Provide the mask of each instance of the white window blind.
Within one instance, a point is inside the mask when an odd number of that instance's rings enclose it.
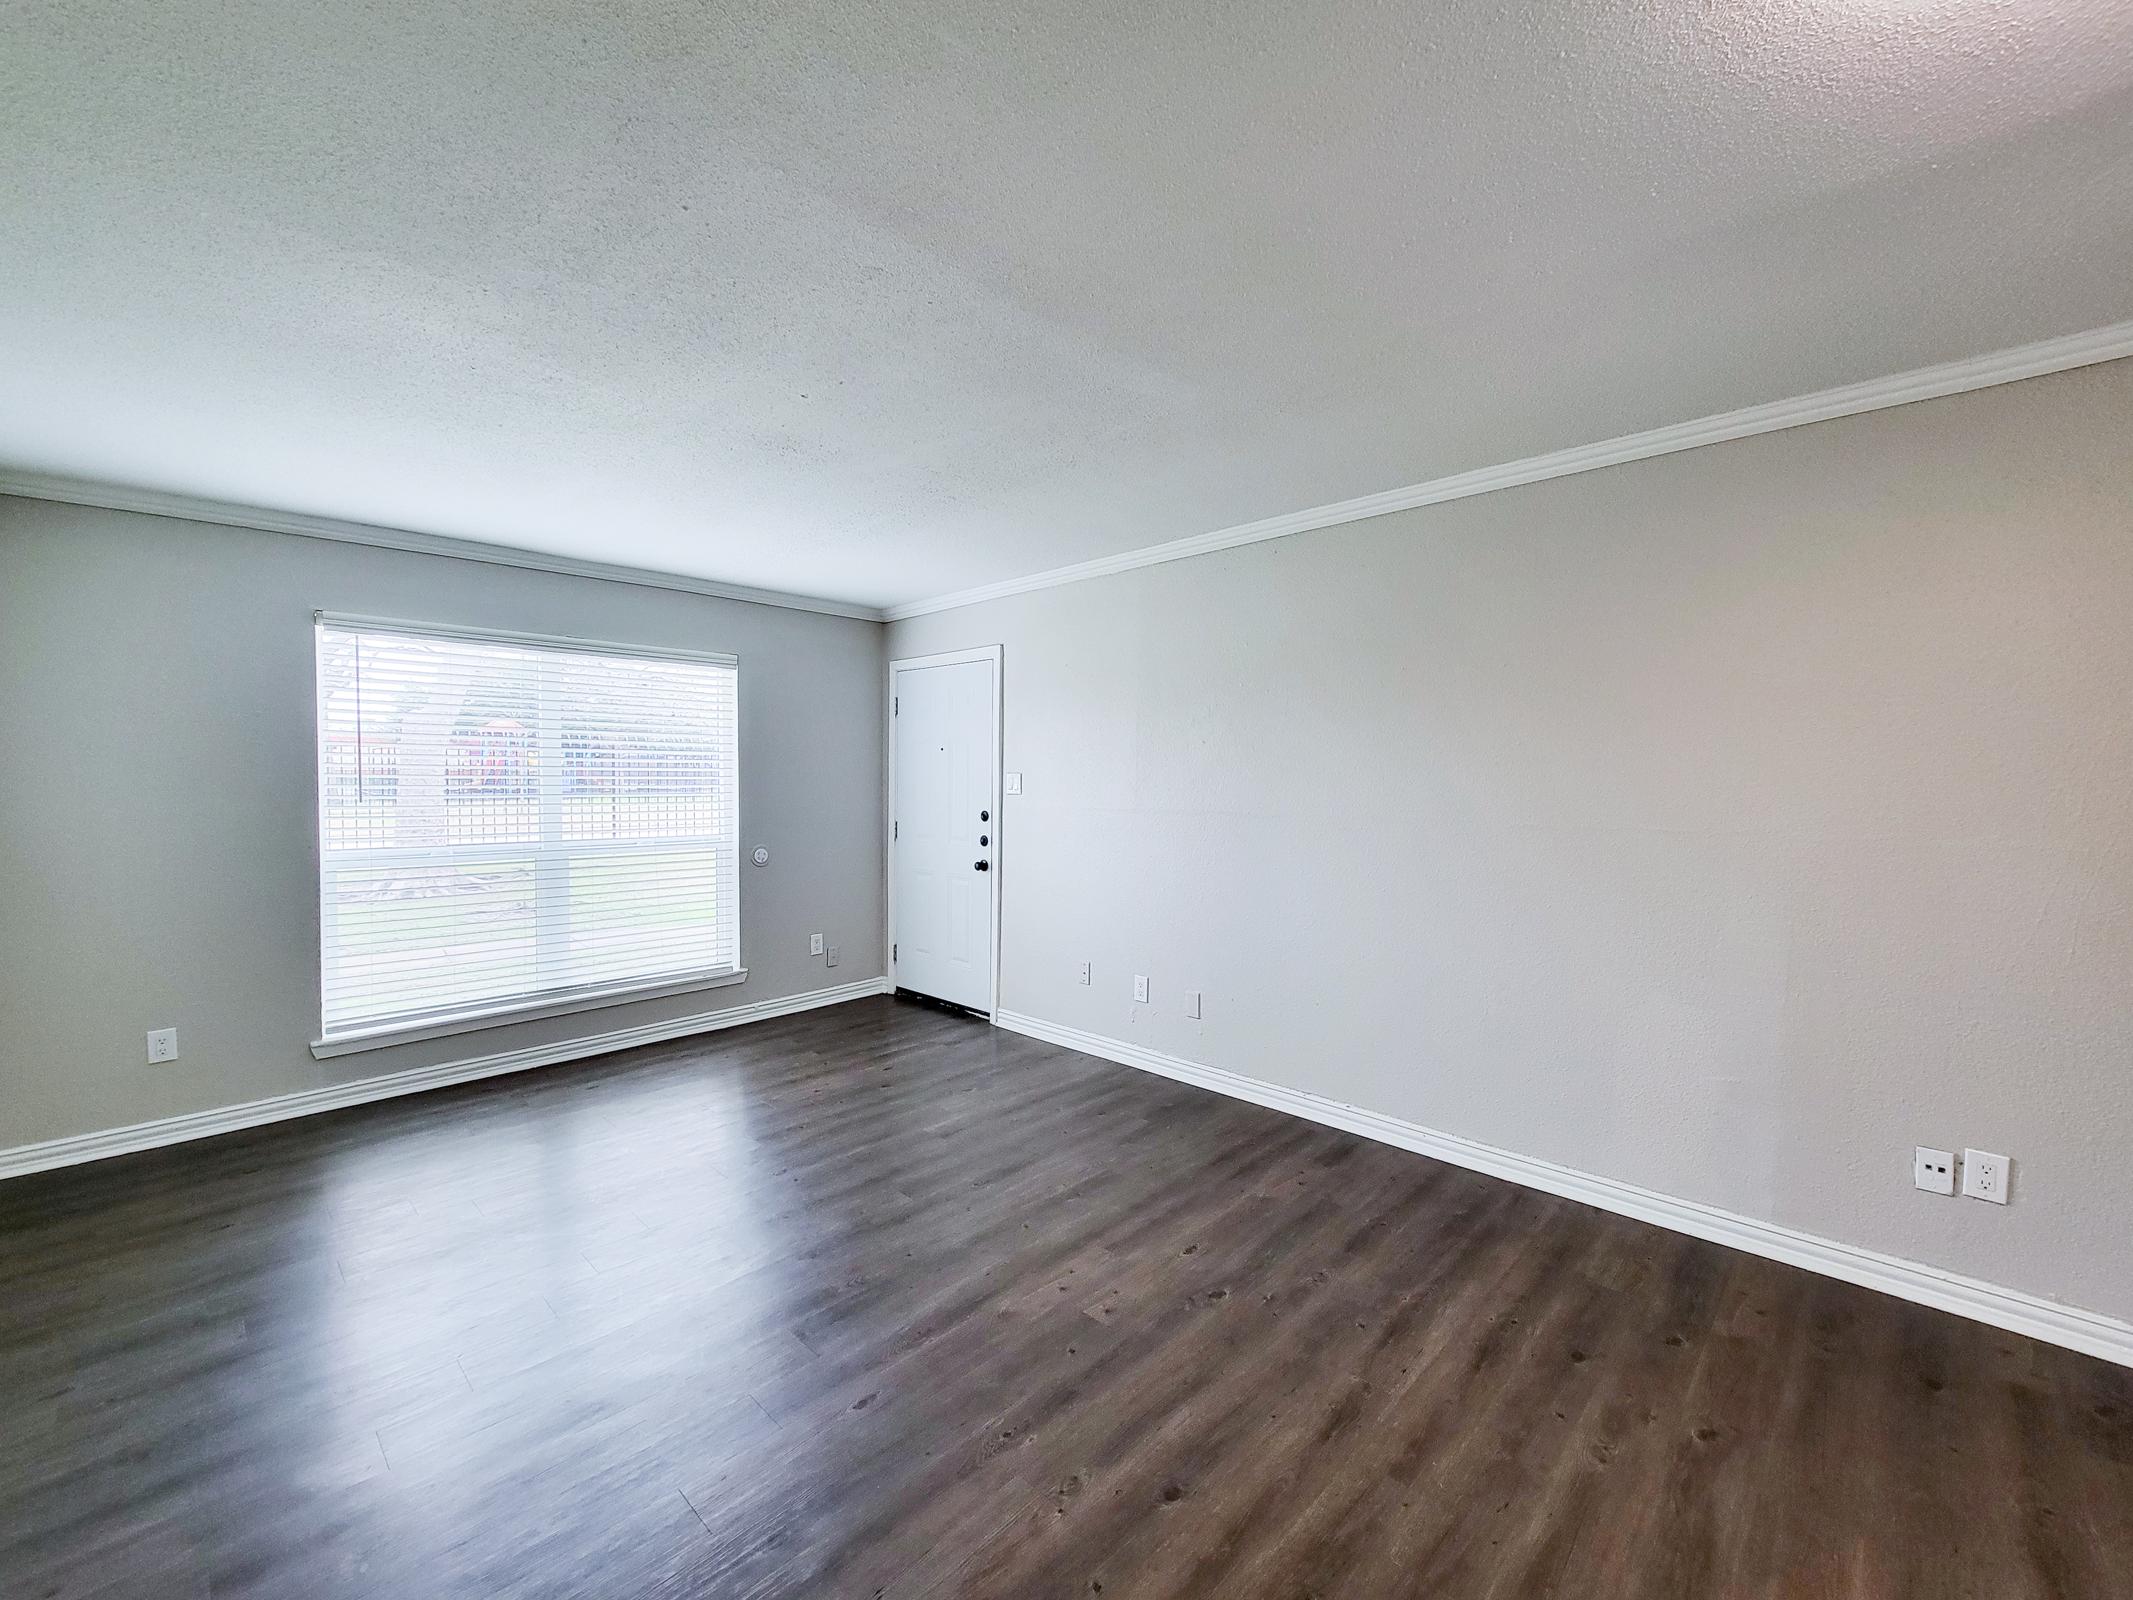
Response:
[[[329,1040],[733,972],[740,962],[737,886],[737,668],[731,657],[639,653],[619,647],[442,630],[321,615],[317,627],[323,1034]]]

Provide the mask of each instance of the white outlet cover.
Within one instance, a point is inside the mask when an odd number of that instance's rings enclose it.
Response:
[[[176,1028],[149,1031],[146,1036],[148,1062],[152,1064],[163,1063],[177,1059],[179,1053]]]
[[[2008,1204],[2010,1164],[2004,1155],[1967,1148],[1963,1151],[1962,1191],[1965,1196],[2002,1205]]]
[[[809,954],[814,955],[820,955],[824,953],[825,942],[824,935],[820,933],[812,933],[809,937]]]
[[[1917,1147],[1914,1152],[1914,1184],[1919,1190],[1942,1195],[1953,1195],[1955,1191],[1955,1158],[1953,1152],[1925,1147]]]
[[[1079,965],[1078,974],[1079,982],[1083,987],[1091,984],[1091,963],[1082,961]]]
[[[1149,979],[1143,975],[1135,975],[1133,982],[1133,997],[1136,1003],[1146,1003],[1149,999]]]

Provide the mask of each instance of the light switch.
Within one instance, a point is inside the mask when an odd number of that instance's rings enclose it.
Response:
[[[1008,772],[1004,775],[1005,793],[1011,796],[1019,796],[1022,792],[1022,774],[1018,772]]]

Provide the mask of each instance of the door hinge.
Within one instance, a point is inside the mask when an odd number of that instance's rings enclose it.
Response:
[[[892,821],[892,839],[900,838],[900,821]]]
[[[892,696],[892,715],[900,715],[900,696]]]
[[[892,942],[892,962],[897,959],[899,947]]]

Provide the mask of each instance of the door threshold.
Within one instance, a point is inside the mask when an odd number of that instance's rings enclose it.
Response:
[[[898,986],[893,992],[894,999],[915,1003],[928,1008],[987,1022],[991,1021],[991,1013]]]

